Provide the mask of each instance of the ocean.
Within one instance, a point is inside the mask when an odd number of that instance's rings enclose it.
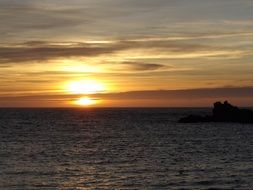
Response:
[[[232,189],[253,190],[253,124],[215,123],[184,124],[176,122],[180,117],[195,113],[209,113],[211,109],[176,108],[172,109],[148,108],[118,109],[100,108],[78,109],[0,109],[0,190],[30,190],[34,189],[45,190],[63,190],[73,189],[88,190],[93,189],[148,190],[201,189],[205,190],[224,189]]]

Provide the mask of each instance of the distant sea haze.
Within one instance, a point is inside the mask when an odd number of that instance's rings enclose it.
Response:
[[[170,109],[166,108],[118,109],[94,109],[0,109],[0,189],[36,189],[41,190],[66,189],[138,189],[142,190],[151,189],[159,190],[172,189],[231,189],[252,190],[253,184],[253,170],[252,166],[253,144],[253,124],[213,123],[189,124],[177,123],[178,119],[189,114],[198,114],[203,115],[211,113],[211,109],[196,109],[185,108]]]

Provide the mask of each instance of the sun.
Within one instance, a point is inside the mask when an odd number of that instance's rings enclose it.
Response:
[[[89,97],[82,97],[80,98],[74,102],[76,105],[83,106],[89,106],[93,105],[97,103],[97,100],[95,99],[93,99]]]
[[[66,88],[69,93],[72,94],[91,94],[100,93],[104,91],[105,91],[105,87],[102,83],[95,80],[81,80],[79,81],[73,81],[68,83]]]
[[[66,93],[79,96],[80,97],[75,100],[72,100],[71,103],[79,106],[91,106],[99,103],[102,101],[95,98],[91,97],[92,95],[105,92],[106,90],[106,89],[105,85],[101,82],[97,80],[93,80],[89,79],[90,80],[78,80],[66,82],[64,85],[64,90],[65,88]]]

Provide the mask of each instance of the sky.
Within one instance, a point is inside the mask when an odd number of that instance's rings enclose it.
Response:
[[[211,106],[212,102],[228,100],[240,106],[253,106],[253,0],[122,0],[0,0],[0,107],[71,107],[75,106],[120,107],[168,107]]]

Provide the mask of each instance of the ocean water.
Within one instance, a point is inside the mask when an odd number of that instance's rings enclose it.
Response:
[[[81,189],[85,190],[94,189],[106,189],[111,190],[116,189],[156,190],[170,189],[232,189],[253,190],[253,125],[247,124],[215,123],[189,124],[180,124],[176,122],[180,117],[193,113],[208,113],[210,109],[0,109],[0,188],[5,190],[14,189],[22,190],[39,189],[51,190],[58,189]]]

